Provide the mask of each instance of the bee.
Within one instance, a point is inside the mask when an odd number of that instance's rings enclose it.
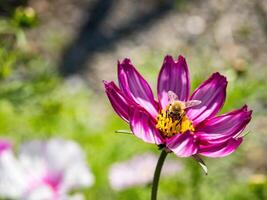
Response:
[[[191,100],[184,102],[178,100],[178,97],[174,92],[170,91],[169,90],[168,95],[169,101],[170,103],[168,107],[167,108],[167,115],[170,116],[175,122],[176,120],[179,122],[182,120],[186,113],[185,110],[187,108],[193,107],[198,105],[202,102],[198,100]]]

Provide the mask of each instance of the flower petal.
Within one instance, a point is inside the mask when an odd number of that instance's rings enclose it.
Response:
[[[0,196],[5,199],[20,199],[21,195],[24,193],[28,183],[29,176],[25,173],[23,168],[16,158],[13,151],[10,146],[0,153],[0,178],[1,182],[0,187]]]
[[[244,138],[232,138],[223,143],[221,143],[210,145],[201,145],[199,149],[198,154],[209,157],[223,157],[228,155],[234,152],[239,146],[242,143],[243,139]]]
[[[7,151],[5,150],[10,150],[12,147],[11,143],[8,141],[4,139],[0,139],[0,154],[3,152]]]
[[[119,84],[121,89],[126,96],[132,99],[138,104],[147,110],[147,112],[151,114],[154,117],[156,117],[158,113],[158,105],[156,101],[154,99],[153,93],[148,83],[147,82],[139,73],[134,67],[129,59],[125,59],[120,63],[119,61],[118,66],[118,74]]]
[[[106,89],[106,93],[109,99],[112,106],[115,111],[121,118],[127,122],[129,121],[129,114],[128,116],[129,109],[129,105],[135,104],[134,103],[134,102],[127,98],[122,92],[116,85],[114,82],[108,82],[104,81],[105,89]]]
[[[189,108],[187,112],[187,116],[193,121],[194,125],[196,125],[201,122],[217,114],[223,105],[226,95],[226,90],[227,82],[226,78],[218,73],[214,73],[211,77],[199,86],[193,93],[190,99],[193,100],[199,100],[202,102],[199,105]]]
[[[172,91],[173,92],[177,95],[179,100],[184,101],[188,99],[190,91],[190,84],[188,67],[185,59],[183,56],[179,56],[178,61],[174,61],[172,57],[170,56],[166,56],[164,60],[163,65],[159,74],[158,81],[157,92],[158,90],[158,96],[161,106],[163,109],[169,104],[168,95],[168,91]]]
[[[147,112],[141,108],[136,107],[132,107],[131,111],[130,112],[130,126],[133,133],[139,138],[148,143],[160,144],[164,143],[164,140],[157,129],[155,127],[155,122]]]
[[[197,149],[198,149],[193,133],[192,135],[189,131],[187,132],[182,134],[178,134],[170,138],[166,141],[166,146],[178,156],[181,157],[188,157],[193,155],[197,153]]]
[[[220,143],[224,142],[229,139],[237,136],[244,129],[251,119],[251,117],[252,111],[248,111],[246,106],[245,106],[240,109],[221,115],[210,119],[205,121],[199,125],[196,129],[196,135],[203,141],[207,141],[210,143]]]

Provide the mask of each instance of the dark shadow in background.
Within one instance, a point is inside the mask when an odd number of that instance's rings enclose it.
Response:
[[[141,15],[137,15],[136,18],[131,21],[126,25],[119,27],[110,35],[109,30],[100,29],[102,23],[107,18],[110,11],[115,0],[98,0],[93,8],[88,10],[91,15],[85,23],[77,37],[69,47],[65,51],[62,58],[59,69],[63,76],[67,76],[78,73],[82,73],[86,66],[86,61],[93,57],[95,53],[103,51],[111,50],[118,41],[130,36],[142,30],[147,28],[151,25],[156,22],[169,12],[173,7],[173,0],[158,0],[154,8],[149,12]],[[92,70],[92,66],[88,66],[87,70],[90,72]]]
[[[28,0],[0,0],[0,16],[7,16],[11,15],[16,8],[20,6],[26,6],[28,4]]]

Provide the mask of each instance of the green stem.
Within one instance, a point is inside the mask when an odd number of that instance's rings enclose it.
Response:
[[[166,157],[168,153],[167,153],[164,148],[161,153],[158,161],[157,164],[154,174],[153,182],[152,185],[151,200],[157,200],[157,196],[158,184],[161,172],[162,167]]]

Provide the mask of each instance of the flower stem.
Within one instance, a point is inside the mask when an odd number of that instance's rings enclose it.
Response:
[[[152,185],[151,200],[157,200],[157,196],[158,184],[161,172],[162,167],[166,157],[168,153],[167,153],[164,148],[161,153],[158,161],[157,164],[154,174],[153,182]]]

